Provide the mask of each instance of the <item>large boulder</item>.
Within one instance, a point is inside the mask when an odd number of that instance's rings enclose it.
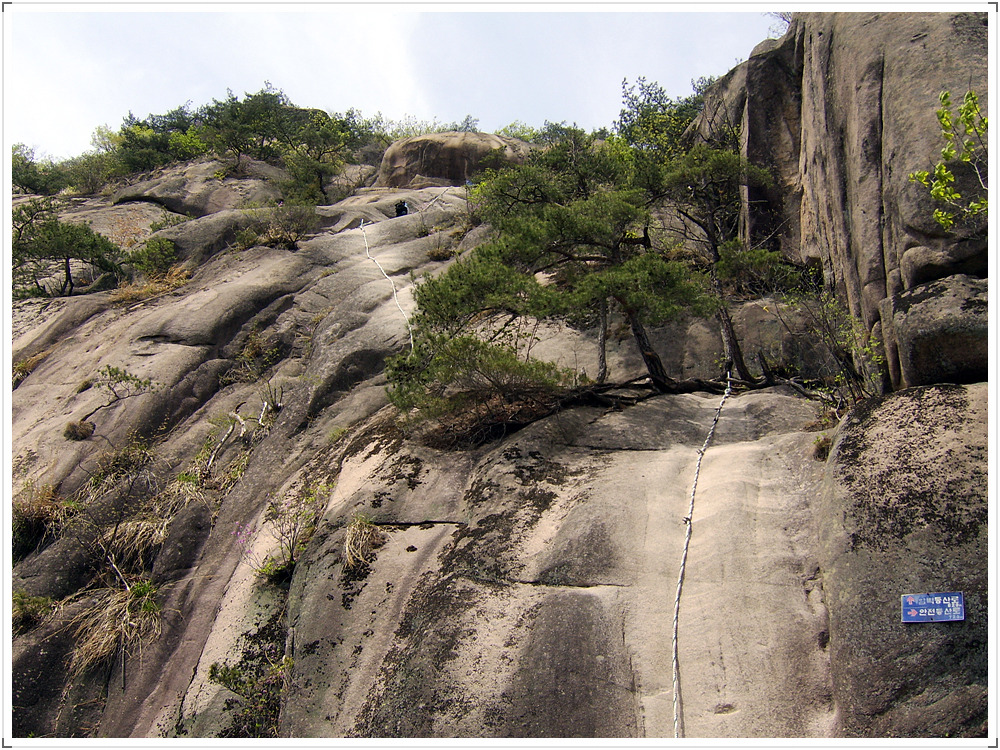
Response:
[[[252,161],[245,167],[245,175],[228,177],[223,174],[224,165],[216,159],[202,158],[181,165],[159,169],[139,181],[116,192],[113,198],[115,204],[132,201],[146,201],[158,204],[175,213],[193,217],[201,217],[227,209],[278,200],[281,196],[276,183],[288,176],[281,170],[262,162]]]
[[[498,154],[500,159],[514,163],[522,163],[530,149],[528,144],[516,139],[491,134],[472,132],[444,132],[417,136],[394,142],[384,154],[375,187],[423,187],[435,185],[463,185],[480,169],[483,158],[490,154]]]
[[[253,212],[239,209],[223,209],[201,217],[159,230],[157,236],[173,242],[179,259],[187,262],[192,267],[200,265],[210,257],[234,244],[240,231],[253,224],[257,219]]]
[[[880,307],[887,346],[893,356],[889,357],[893,385],[898,388],[937,383],[973,383],[987,381],[989,368],[988,345],[988,281],[960,274],[917,286],[882,301]]]
[[[889,737],[987,737],[987,398],[988,386],[983,383],[972,386],[939,385],[905,390],[869,402],[851,416],[839,431],[829,459],[819,522],[822,542],[824,589],[829,612],[833,696],[837,706],[837,735],[846,736]],[[958,591],[965,595],[964,621],[910,624],[901,623],[901,597],[906,594]]]

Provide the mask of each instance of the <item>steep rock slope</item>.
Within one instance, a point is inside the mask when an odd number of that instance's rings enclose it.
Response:
[[[562,411],[477,449],[430,448],[402,429],[385,398],[384,360],[409,346],[404,312],[412,309],[410,273],[434,272],[452,252],[479,243],[487,230],[468,226],[464,187],[367,188],[319,211],[323,227],[293,250],[228,248],[244,214],[229,199],[262,186],[231,183],[226,194],[205,193],[207,167],[198,166],[187,189],[166,172],[111,204],[96,198],[79,207],[99,222],[140,202],[192,194],[211,213],[165,231],[198,268],[187,286],[145,301],[115,305],[107,292],[25,307],[35,314],[18,322],[13,359],[45,355],[13,392],[14,490],[22,498],[49,484],[61,496],[89,486],[113,449],[135,445],[134,430],[152,442],[155,457],[128,492],[95,497],[95,518],[164,493],[165,535],[146,564],[162,610],[162,636],[79,676],[67,671],[76,641],[72,619],[97,600],[84,587],[102,560],[85,525],[28,555],[14,569],[14,589],[64,601],[54,617],[14,639],[14,736],[208,737],[271,733],[287,737],[474,736],[673,736],[675,729],[672,645],[673,607],[685,534],[692,531],[678,622],[678,729],[688,737],[986,736],[985,384],[905,389],[847,416],[825,464],[814,451],[834,434],[815,403],[781,387],[730,397],[702,461],[693,515],[687,506],[700,450],[717,413],[718,395],[657,396],[622,410],[581,407]],[[314,498],[322,513],[291,580],[265,581],[255,569],[281,542],[267,518],[269,503]],[[721,350],[717,332],[705,321],[683,321],[652,336],[673,377],[710,377]],[[155,381],[159,389],[97,410],[90,440],[67,441],[63,427],[107,401],[84,383],[107,364]],[[915,627],[899,624],[898,595],[920,590],[964,590],[967,621]],[[578,370],[597,371],[594,332],[541,328],[536,353]],[[733,311],[743,338],[809,359],[808,347],[779,333],[767,301]],[[611,338],[611,376],[622,381],[644,372],[630,341]],[[892,317],[897,330],[924,330],[912,312],[928,299],[918,283]],[[361,520],[374,534],[362,564],[351,564],[348,535]],[[793,38],[854,21],[819,18],[794,26]],[[940,285],[973,287],[982,279],[949,275]],[[412,211],[396,219],[399,199]],[[986,307],[976,291],[968,307]]]
[[[12,587],[28,595],[67,600],[55,619],[18,639],[14,655],[16,732],[61,735],[97,732],[110,736],[156,734],[174,726],[172,717],[190,688],[191,675],[216,631],[216,614],[231,589],[257,590],[234,531],[259,524],[269,494],[291,493],[338,477],[330,447],[340,433],[385,406],[384,357],[407,348],[408,336],[402,310],[409,310],[409,273],[433,270],[450,251],[479,240],[479,229],[466,235],[464,189],[439,187],[416,190],[365,189],[341,203],[319,210],[328,228],[300,242],[296,252],[258,246],[242,252],[224,251],[243,213],[231,208],[161,231],[176,239],[183,255],[201,262],[189,283],[169,293],[133,303],[114,303],[108,292],[19,307],[14,360],[41,354],[41,360],[13,392],[14,493],[23,500],[47,485],[61,498],[88,487],[110,455],[142,438],[155,444],[155,459],[143,477],[144,495],[104,493],[74,532],[46,544],[16,565]],[[126,659],[124,674],[109,679],[102,672],[69,679],[65,669],[75,645],[69,620],[95,601],[83,588],[103,562],[91,528],[158,491],[180,492],[166,517],[166,536],[150,566],[164,615],[164,636]],[[561,364],[596,370],[595,342],[582,333],[553,330],[538,345]],[[153,381],[154,391],[117,402],[89,382],[107,365]],[[245,441],[223,442],[227,424],[266,412],[265,403],[277,394],[282,406],[269,430],[253,429]],[[79,208],[100,228],[134,205],[92,199]],[[626,346],[611,352],[610,366],[623,377],[642,372],[639,357]],[[63,435],[66,424],[91,413],[96,434],[86,441],[71,441]],[[204,473],[198,492],[182,491],[177,476]],[[241,623],[253,610],[248,600],[228,611]],[[395,203],[403,198],[411,206],[412,214],[395,219]],[[674,345],[702,363],[706,358],[684,346],[684,336]],[[171,173],[164,176],[176,194],[187,194]],[[223,730],[227,722],[218,714],[207,734]],[[208,471],[195,459],[210,453],[215,465]]]
[[[407,191],[370,189],[322,210],[330,226],[291,251],[260,247],[208,255],[188,284],[166,295],[128,305],[111,304],[108,292],[71,299],[15,341],[16,356],[56,347],[15,390],[15,484],[50,483],[65,494],[86,484],[107,447],[128,445],[136,428],[156,439],[153,483],[161,489],[194,466],[197,453],[219,448],[225,414],[257,415],[267,397],[265,383],[281,391],[282,407],[270,429],[222,446],[203,489],[175,509],[151,570],[163,611],[164,636],[104,672],[68,679],[64,665],[74,646],[65,622],[87,604],[87,594],[15,644],[17,732],[119,736],[213,736],[233,731],[232,692],[207,678],[213,664],[251,666],[261,653],[288,655],[293,664],[279,728],[283,736],[382,735],[663,736],[673,732],[669,625],[693,465],[719,399],[695,395],[650,400],[623,413],[581,408],[556,415],[502,441],[471,452],[434,450],[405,439],[386,406],[382,362],[407,345],[408,274],[440,266],[427,254],[479,241],[460,230],[465,190],[441,187]],[[775,391],[732,398],[700,477],[702,490],[680,631],[685,728],[691,735],[823,734],[831,711],[810,503],[822,466],[811,457],[816,406],[792,394]],[[276,545],[263,518],[269,496],[293,496],[322,486],[323,518],[287,592],[256,577],[254,567]],[[81,589],[98,560],[81,535],[70,535],[25,558],[15,569],[14,587],[31,595],[64,598]],[[108,363],[157,382],[159,390],[97,411],[93,438],[76,443],[63,437],[63,425],[100,405],[105,395],[79,384]],[[718,357],[720,346],[695,320],[655,337],[671,343],[676,375]],[[554,328],[545,331],[538,350],[568,366],[596,368],[593,335]],[[344,535],[357,512],[367,513],[385,539],[370,567],[345,571]],[[627,342],[610,350],[611,369],[623,378],[642,373],[641,361]],[[278,353],[277,360],[256,371],[245,355],[253,340]],[[394,204],[402,197],[416,210],[394,219]],[[747,587],[765,587],[771,598],[747,597]],[[209,216],[168,231],[193,232]],[[745,650],[743,633],[768,646]],[[252,530],[249,544],[233,532]],[[733,611],[745,619],[734,632]]]
[[[690,396],[653,400],[622,413],[583,409],[552,417],[460,460],[398,441],[385,446],[348,446],[338,485],[328,508],[328,519],[346,519],[360,508],[374,518],[407,525],[390,530],[348,611],[341,596],[329,596],[331,581],[344,581],[336,536],[310,554],[311,575],[292,591],[290,610],[297,653],[286,717],[289,734],[387,736],[662,736],[672,734],[669,679],[672,606],[696,451],[715,412],[717,397]],[[829,710],[824,661],[817,634],[826,628],[819,590],[810,606],[802,591],[814,583],[808,494],[821,475],[810,451],[813,435],[794,432],[815,418],[813,405],[782,393],[737,398],[723,415],[717,433],[719,448],[706,462],[680,631],[688,731],[695,735],[792,735],[815,728]],[[744,623],[743,634],[774,649],[747,654],[730,626],[736,617]],[[800,658],[815,664],[812,677],[790,675]],[[747,585],[766,588],[770,599],[744,598]],[[344,622],[334,639],[318,623]],[[800,679],[811,682],[810,699],[802,700]],[[729,674],[718,661],[733,656]],[[410,544],[412,562],[400,570]]]

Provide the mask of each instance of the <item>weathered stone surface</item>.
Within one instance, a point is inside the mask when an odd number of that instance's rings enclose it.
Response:
[[[961,241],[942,247],[913,246],[905,251],[900,260],[900,271],[903,288],[908,290],[924,282],[959,274],[984,278],[988,275],[987,254],[983,251],[985,239]]]
[[[826,601],[830,614],[831,663],[838,735],[877,737],[987,737],[987,487],[987,385],[971,386],[932,386],[905,390],[867,404],[851,416],[838,433],[828,464],[820,522]],[[907,593],[963,591],[966,611],[965,621],[921,624],[901,624],[900,597]]]
[[[249,225],[255,219],[250,213],[237,209],[223,209],[211,214],[160,230],[155,235],[174,242],[179,260],[186,261],[193,266],[199,265],[212,256],[224,250],[235,242],[238,232]]]
[[[652,397],[626,409],[569,408],[474,450],[445,452],[408,437],[387,405],[384,359],[410,346],[405,314],[413,312],[411,276],[442,269],[448,256],[484,241],[489,228],[469,229],[464,187],[420,187],[458,164],[461,183],[472,160],[422,171],[419,155],[399,162],[405,187],[366,187],[319,211],[321,228],[294,252],[258,247],[239,253],[225,250],[243,214],[227,205],[258,188],[226,180],[214,194],[202,164],[183,187],[164,172],[136,198],[223,210],[163,231],[197,269],[189,283],[167,295],[119,307],[104,292],[66,301],[17,303],[15,359],[52,349],[13,393],[14,490],[50,482],[64,495],[85,484],[100,452],[126,443],[132,430],[157,438],[153,480],[163,486],[215,445],[234,410],[253,424],[267,395],[280,393],[281,408],[270,428],[230,442],[188,506],[177,513],[150,573],[158,584],[164,635],[103,673],[71,682],[61,669],[73,643],[53,622],[15,640],[16,731],[58,735],[205,737],[229,734],[241,698],[208,677],[213,663],[248,668],[248,655],[292,658],[276,732],[286,737],[666,737],[674,735],[671,636],[674,597],[685,535],[692,532],[679,618],[680,722],[687,737],[983,736],[985,601],[985,385],[915,390],[868,405],[845,425],[826,478],[814,454],[825,412],[786,387],[732,396],[702,459],[695,507],[688,526],[690,485],[720,397],[697,394]],[[884,71],[905,69],[924,22],[934,45],[953,39],[934,18],[910,14],[894,39],[883,16],[806,17],[782,40],[764,45],[725,81],[744,92],[724,101],[762,159],[778,167],[783,219],[823,211],[781,229],[782,247],[821,262],[860,316],[878,306],[891,341],[929,342],[921,314],[943,329],[938,288],[967,287],[974,319],[986,306],[979,239],[938,236],[925,223],[895,264],[875,216],[891,217],[897,189],[918,160],[886,146],[893,123],[872,120],[871,106],[897,117],[903,90],[871,67],[870,50],[882,50]],[[732,306],[733,321],[746,347],[812,374],[825,366],[800,324],[772,299]],[[323,511],[290,581],[268,584],[255,571],[279,546],[263,515],[269,499],[296,497],[314,488]],[[671,377],[716,377],[721,345],[714,320],[684,320],[649,331]],[[86,583],[86,560],[62,542],[47,546],[15,569],[15,584],[32,593],[70,595]],[[105,364],[123,368],[161,384],[157,391],[96,412],[94,438],[72,443],[62,438],[63,425],[102,404],[99,389],[79,386]],[[895,588],[965,589],[967,623],[900,631]],[[546,323],[532,353],[592,377],[596,374],[596,333]],[[382,539],[365,566],[345,569],[345,528],[360,512],[378,525]],[[645,373],[623,321],[612,320],[608,356],[613,380]],[[977,25],[941,14],[974,49]],[[107,201],[79,206],[110,226]],[[847,197],[823,202],[818,191],[842,184]],[[411,212],[396,219],[399,199]],[[765,82],[787,75],[766,94]]]
[[[745,213],[745,231],[759,241],[767,238],[793,260],[822,264],[827,282],[870,331],[879,321],[880,301],[918,284],[956,274],[986,275],[985,220],[973,221],[945,233],[932,217],[935,204],[924,187],[907,180],[910,173],[931,168],[943,145],[935,112],[940,91],[949,90],[958,100],[970,86],[986,101],[986,13],[805,13],[796,15],[782,40],[762,46],[709,92],[700,131],[706,133],[720,120],[742,124],[743,150],[750,160],[773,171],[775,186],[746,195],[755,207]],[[955,164],[959,192],[969,197],[981,192],[969,170]],[[895,342],[887,341],[891,360]]]
[[[205,503],[197,503],[181,509],[172,520],[151,571],[151,579],[157,586],[180,577],[192,569],[200,556],[201,550],[212,529],[211,508]]]
[[[58,212],[60,220],[87,224],[94,230],[120,244],[134,240],[140,233],[148,229],[151,223],[161,220],[163,216],[163,207],[142,201],[129,202],[124,200],[113,204],[107,197],[90,197],[86,198],[70,198],[67,206]]]
[[[669,645],[671,612],[693,464],[719,399],[692,395],[654,399],[620,413],[585,408],[538,422],[497,445],[472,453],[448,454],[403,442],[383,420],[345,445],[339,480],[324,519],[331,529],[307,554],[308,574],[296,579],[290,600],[296,642],[291,694],[284,716],[289,736],[464,736],[589,737],[672,736]],[[809,500],[821,476],[821,464],[812,457],[812,433],[799,431],[816,419],[815,405],[775,390],[732,399],[702,471],[681,619],[682,704],[687,736],[797,736],[824,732],[831,715],[822,588],[812,545],[815,536]],[[369,568],[351,575],[343,567],[341,525],[360,511],[384,525],[386,539]],[[638,432],[648,434],[649,444],[614,447]],[[766,587],[768,597],[747,596],[748,588]],[[769,645],[747,653],[746,642]],[[739,620],[739,633],[726,626]]]
[[[908,387],[938,383],[975,383],[987,380],[989,362],[988,353],[988,280],[958,275],[916,286],[882,303],[883,329],[891,331],[890,339],[894,342],[899,369],[894,375],[894,387]]]
[[[249,177],[228,177],[221,180],[215,175],[224,168],[222,162],[206,158],[188,162],[184,169],[166,168],[155,171],[148,178],[120,190],[112,197],[115,204],[132,201],[146,201],[158,204],[177,214],[200,217],[249,203],[262,203],[280,198],[280,191],[273,182],[288,178],[283,171],[262,162],[249,162],[245,169]]]
[[[433,185],[464,185],[480,168],[480,161],[491,152],[502,153],[503,158],[514,163],[521,163],[530,149],[529,145],[516,139],[491,134],[468,132],[447,132],[416,136],[394,142],[384,154],[378,177],[375,183],[375,187],[425,187]]]
[[[56,617],[48,619],[35,629],[14,640],[11,665],[12,689],[12,721],[10,730],[15,737],[43,736],[49,734],[56,725],[62,712],[70,713],[62,702],[63,694],[67,691],[66,668],[74,647],[71,620],[87,608],[88,601],[82,600],[67,605]],[[75,736],[84,736],[90,727],[78,725],[72,729]],[[92,715],[87,719],[100,718]]]

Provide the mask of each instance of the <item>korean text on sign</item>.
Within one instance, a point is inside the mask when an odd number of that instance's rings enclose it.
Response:
[[[902,623],[955,621],[964,620],[964,597],[962,592],[906,594],[901,596]]]

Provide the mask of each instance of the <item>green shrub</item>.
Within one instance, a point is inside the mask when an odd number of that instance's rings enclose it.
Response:
[[[62,162],[61,166],[66,170],[69,186],[73,192],[82,195],[95,195],[100,193],[121,174],[122,170],[120,164],[112,153],[99,152],[89,152]]]
[[[324,495],[329,493],[330,487],[321,483],[293,496],[285,496],[281,500],[271,499],[265,512],[264,521],[277,538],[279,546],[278,554],[268,559],[259,571],[262,576],[276,582],[289,578],[294,567],[314,533],[316,521],[325,501]]]
[[[420,433],[419,438],[428,445],[444,449],[475,447],[495,439],[551,413],[557,406],[561,396],[573,383],[574,374],[553,364],[529,358],[523,360],[511,345],[486,342],[473,336],[463,335],[448,339],[444,336],[421,340],[412,356],[400,355],[387,361],[387,372],[390,382],[389,399],[402,413],[408,428]]]
[[[936,112],[945,144],[941,152],[941,159],[932,170],[922,170],[909,174],[910,181],[920,183],[929,189],[931,197],[944,207],[933,210],[934,217],[943,229],[950,230],[957,223],[988,212],[987,184],[988,130],[988,119],[980,109],[978,95],[974,90],[968,90],[955,116],[952,111],[950,92],[942,92],[939,98],[941,106]],[[975,177],[975,182],[968,180],[976,196],[964,196],[956,190],[954,168],[970,171]]]
[[[720,278],[728,284],[734,293],[755,296],[762,296],[778,292],[792,291],[801,287],[805,271],[789,262],[778,252],[760,248],[743,249],[739,241],[733,241],[720,247],[720,259],[716,266],[716,270]]]
[[[22,143],[12,145],[12,181],[14,188],[28,194],[53,195],[57,193],[68,184],[69,180],[65,169],[48,159],[36,159],[34,149],[28,147]]]
[[[175,214],[163,208],[160,220],[152,222],[149,227],[149,231],[154,233],[163,229],[179,225],[180,224],[192,220],[192,216],[184,216]]]
[[[235,249],[244,250],[258,245],[295,250],[298,242],[308,234],[316,231],[319,226],[319,217],[315,210],[315,205],[303,204],[299,205],[284,205],[257,207],[247,210],[251,221],[247,226],[236,233]]]
[[[146,241],[130,254],[129,260],[133,267],[150,279],[158,279],[164,277],[170,269],[177,261],[177,253],[175,243],[167,238],[155,237]]]
[[[73,270],[76,261],[88,264],[95,273],[112,273],[118,279],[124,277],[120,264],[121,252],[118,246],[86,225],[61,222],[57,215],[58,205],[53,199],[33,199],[19,205],[12,211],[12,274],[14,297],[29,295],[56,296],[71,295],[76,285]]]
[[[826,351],[836,363],[836,369],[826,380],[829,388],[837,395],[851,405],[881,393],[885,361],[881,345],[828,289],[817,292],[797,292],[785,296],[785,303],[793,306],[804,318],[808,337]]]
[[[200,137],[196,128],[192,126],[186,132],[173,131],[168,134],[168,148],[171,155],[177,160],[186,161],[209,152],[209,147]]]
[[[67,426],[66,438],[75,440],[86,439],[89,435],[79,437],[87,428],[83,423],[88,423],[91,417],[102,409],[108,408],[121,401],[154,391],[159,387],[150,379],[142,379],[122,368],[108,365],[101,368],[98,372],[98,377],[93,383],[101,390],[107,394],[105,403],[100,404],[76,421],[76,427]]]
[[[427,340],[412,354],[395,356],[387,364],[387,373],[391,386],[388,394],[391,402],[404,413],[416,408],[432,415],[447,409],[446,391],[453,395],[462,394],[468,398],[484,400],[496,395],[508,401],[557,390],[568,382],[571,374],[553,364],[533,359],[521,359],[514,347],[483,341],[469,334],[450,338],[442,336]]]
[[[233,725],[219,736],[252,738],[277,737],[281,705],[293,659],[286,656],[275,663],[265,659],[245,659],[243,667],[220,663],[214,663],[210,666],[208,680],[226,688],[240,697],[238,701],[231,703],[227,701],[227,708],[238,702],[239,710],[234,716]]]

